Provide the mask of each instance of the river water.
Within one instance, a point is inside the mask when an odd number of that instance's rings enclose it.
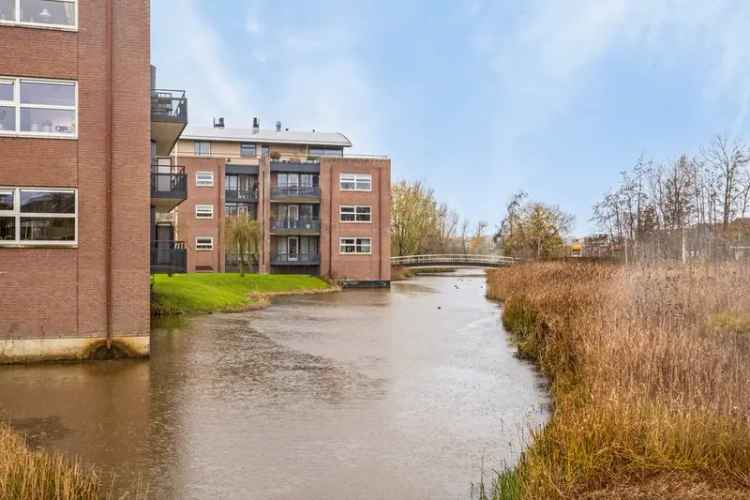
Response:
[[[153,328],[151,360],[0,368],[0,416],[27,435],[31,445],[72,454],[118,475],[117,488],[124,491],[138,478],[148,485],[152,498],[303,499],[470,499],[481,476],[516,461],[530,430],[545,420],[546,397],[541,377],[527,364],[517,359],[500,323],[499,306],[484,299],[484,278],[475,274],[427,277],[392,284],[392,290],[363,290],[280,299],[264,311],[203,316],[178,325]]]

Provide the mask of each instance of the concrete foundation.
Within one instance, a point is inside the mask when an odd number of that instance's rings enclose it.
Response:
[[[100,338],[16,339],[0,340],[0,364],[27,363],[49,361],[79,361],[91,359],[128,358],[141,358],[148,357],[150,353],[150,336],[139,336],[137,337],[116,337],[112,339],[112,349],[106,349],[106,339]]]

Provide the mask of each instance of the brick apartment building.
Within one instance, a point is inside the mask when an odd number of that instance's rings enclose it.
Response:
[[[187,120],[184,96],[152,90],[150,62],[150,16],[148,0],[0,0],[0,153],[0,362],[89,357],[115,346],[131,355],[146,355],[149,351],[149,213],[153,219],[159,211],[171,210],[179,201],[150,190],[152,155],[169,154]]]
[[[170,213],[159,216],[155,222],[155,271],[220,272],[238,270],[238,258],[223,239],[223,228],[226,217],[242,213],[260,221],[263,229],[263,240],[256,271],[263,273],[299,273],[324,275],[344,282],[387,286],[390,281],[390,160],[385,157],[364,157],[344,156],[344,149],[352,145],[344,135],[333,133],[288,131],[278,123],[274,129],[261,129],[256,118],[248,129],[226,128],[222,118],[211,127],[188,127],[176,145],[170,157],[159,159],[160,169],[185,174],[189,188],[188,199]]]

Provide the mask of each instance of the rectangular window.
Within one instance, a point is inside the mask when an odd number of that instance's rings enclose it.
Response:
[[[368,192],[372,191],[372,176],[367,174],[340,174],[340,189],[343,191],[363,191]]]
[[[195,217],[199,219],[212,219],[214,214],[214,209],[213,205],[207,204],[196,204],[195,207]]]
[[[340,222],[345,223],[372,223],[372,211],[370,206],[340,206]]]
[[[0,245],[75,245],[77,241],[77,189],[21,188],[0,188]]]
[[[214,176],[213,172],[207,171],[201,171],[196,173],[196,187],[212,187],[214,184]]]
[[[343,148],[310,148],[308,155],[312,157],[322,157],[326,156],[333,157],[343,157]]]
[[[0,77],[0,135],[15,135],[72,138],[76,138],[77,132],[78,86],[77,82],[71,81]]]
[[[340,238],[340,254],[347,255],[371,255],[372,251],[371,238],[348,237]]]
[[[210,156],[211,152],[211,146],[209,142],[194,142],[194,151],[195,155],[200,156]]]
[[[200,251],[209,251],[213,250],[214,240],[215,238],[211,237],[200,236],[195,238],[195,250]]]
[[[250,143],[240,143],[240,157],[255,158],[257,155],[256,144]]]
[[[78,19],[77,0],[0,0],[0,24],[17,24],[36,27],[46,27],[72,29],[77,29]]]
[[[270,146],[268,145],[262,145],[261,148],[261,156],[264,158],[268,157],[270,154]]]

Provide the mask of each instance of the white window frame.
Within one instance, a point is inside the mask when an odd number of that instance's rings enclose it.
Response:
[[[22,0],[14,0],[15,15],[15,19],[10,21],[6,20],[0,20],[0,26],[21,26],[42,29],[48,29],[68,31],[78,31],[79,27],[79,7],[78,0],[55,0],[61,3],[70,3],[74,5],[74,25],[49,24],[45,23],[38,23],[25,21],[21,21],[21,6]]]
[[[15,130],[10,131],[0,130],[0,136],[23,137],[35,137],[77,140],[79,131],[79,88],[78,81],[34,78],[0,76],[0,81],[6,82],[11,82],[13,87],[13,100],[9,101],[0,100],[0,107],[11,107],[15,109]],[[74,133],[70,134],[50,132],[21,131],[21,109],[41,109],[74,111],[75,115],[74,122]],[[39,83],[55,85],[75,86],[75,104],[71,106],[48,105],[42,104],[29,104],[21,103],[21,85],[23,82],[32,83]]]
[[[360,256],[372,255],[373,238],[369,237],[339,237],[339,253],[342,255],[362,255]],[[363,244],[363,240],[369,240],[369,251],[365,252],[361,251],[360,248]],[[354,246],[355,250],[351,252],[344,250],[344,246]]]
[[[211,156],[212,150],[212,145],[210,141],[194,141],[193,146],[193,151],[195,156],[200,156],[202,157]],[[208,145],[208,152],[204,154],[198,152],[198,145],[200,144],[204,144]]]
[[[214,206],[211,204],[195,204],[195,219],[214,219]],[[210,215],[201,215],[201,212],[209,212],[210,210]]]
[[[341,191],[372,192],[372,175],[368,174],[351,174],[341,173],[339,180],[339,186]],[[350,188],[344,187],[344,183],[352,183],[354,187]]]
[[[211,171],[198,171],[195,175],[195,183],[196,187],[214,187],[214,173]]]
[[[339,219],[340,223],[349,224],[372,224],[372,207],[368,205],[341,205],[339,212]],[[370,212],[366,214],[369,216],[368,220],[358,220],[359,215],[365,215],[360,212],[367,208]],[[344,220],[343,216],[345,211],[348,211],[349,214],[354,216],[354,220]]]
[[[195,251],[214,251],[214,238],[211,236],[195,236]],[[206,240],[201,243],[200,240]]]
[[[0,210],[0,217],[11,217],[15,218],[15,240],[0,240],[0,247],[26,247],[45,246],[74,247],[78,245],[79,233],[79,207],[78,190],[74,188],[41,188],[22,186],[8,187],[0,186],[0,192],[14,192],[14,206],[13,210]],[[21,218],[71,218],[75,220],[74,241],[21,240]],[[75,197],[75,209],[73,214],[47,213],[29,213],[21,212],[21,191],[48,192],[56,192],[73,193]]]

